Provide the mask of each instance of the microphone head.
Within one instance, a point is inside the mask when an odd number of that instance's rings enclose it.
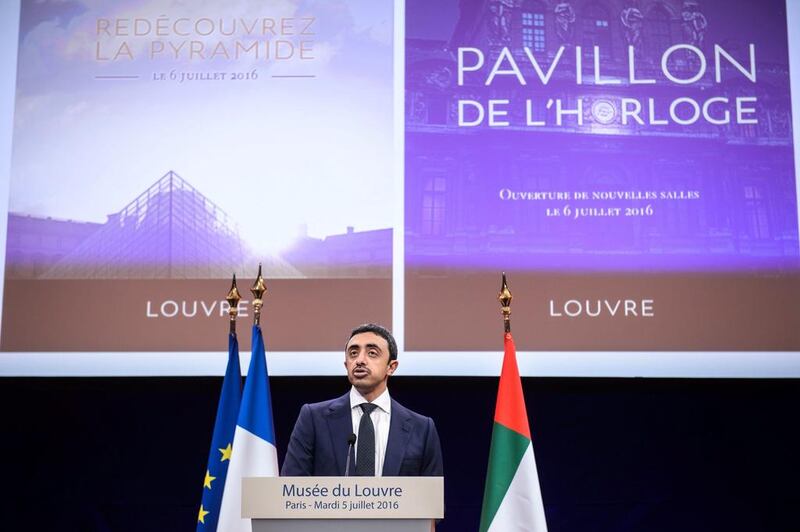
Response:
[[[356,441],[356,437],[355,433],[351,433],[348,437],[347,441],[349,445],[354,445]]]

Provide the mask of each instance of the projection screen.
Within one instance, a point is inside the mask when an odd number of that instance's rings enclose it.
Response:
[[[371,320],[394,330],[401,351],[399,375],[497,375],[504,331],[497,296],[504,271],[513,294],[512,321],[523,376],[800,377],[800,249],[798,245],[797,121],[800,2],[727,0],[622,2],[490,1],[226,1],[181,5],[155,0],[20,1],[1,7],[0,194],[2,293],[0,375],[220,375],[224,371],[228,313],[225,298],[234,273],[243,296],[237,325],[245,368],[253,313],[248,290],[260,265],[268,287],[262,321],[271,375],[340,375],[343,346],[352,327]]]

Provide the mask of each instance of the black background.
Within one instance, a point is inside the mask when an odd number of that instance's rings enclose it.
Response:
[[[800,504],[800,380],[610,379],[524,378],[524,386],[549,531],[798,531]],[[2,378],[0,384],[3,416],[0,443],[0,482],[3,504],[0,520],[2,530],[194,531],[222,378]],[[390,385],[392,396],[407,406],[434,418],[442,440],[446,479],[446,517],[439,532],[473,531],[478,526],[498,378],[394,377]],[[280,462],[301,403],[333,398],[347,391],[345,377],[271,378],[274,416]]]

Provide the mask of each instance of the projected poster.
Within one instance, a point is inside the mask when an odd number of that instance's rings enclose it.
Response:
[[[497,350],[501,326],[499,308],[493,298],[499,289],[501,271],[508,272],[514,299],[512,319],[518,348],[533,350],[796,350],[800,348],[797,213],[785,8],[783,0],[753,2],[741,0],[665,1],[537,1],[533,0],[441,1],[408,0],[406,16],[405,305],[406,350]]]
[[[392,202],[392,3],[388,1],[261,1],[169,2],[150,0],[76,0],[71,2],[22,0],[1,346],[4,351],[168,351],[225,349],[225,297],[232,273],[239,275],[243,329],[252,321],[248,289],[261,262],[268,287],[263,320],[269,350],[339,350],[350,327],[368,319],[391,324]],[[356,305],[346,305],[355,295],[367,293]]]

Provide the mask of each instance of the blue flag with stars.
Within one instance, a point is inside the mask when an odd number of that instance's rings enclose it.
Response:
[[[223,382],[205,477],[201,504],[198,516],[197,532],[216,532],[220,511],[224,487],[230,461],[235,430],[242,396],[238,341],[235,333],[229,333],[228,364]]]

